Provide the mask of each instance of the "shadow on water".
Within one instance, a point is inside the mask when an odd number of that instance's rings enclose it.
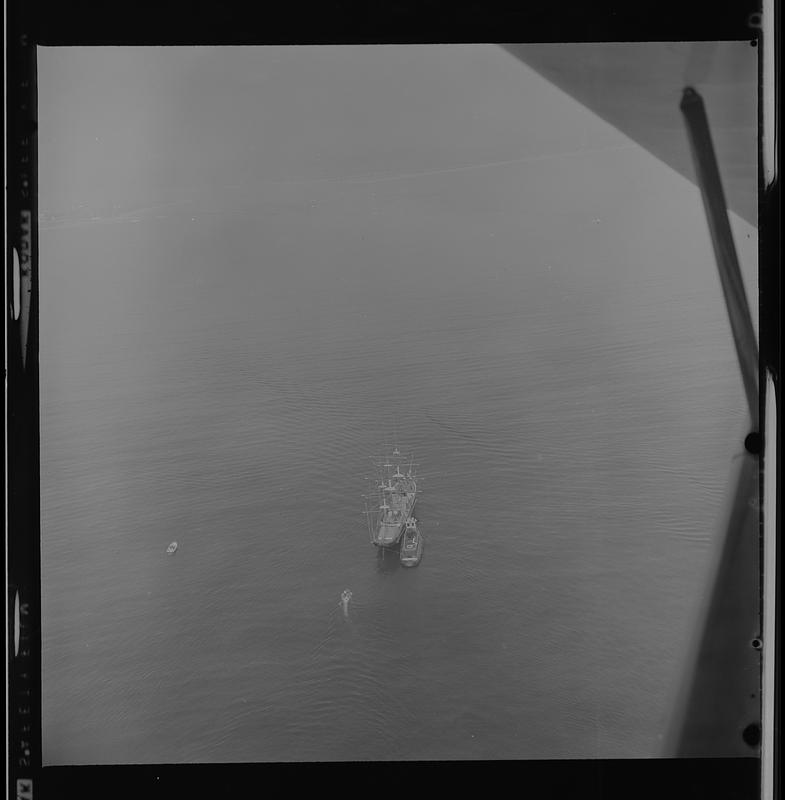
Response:
[[[399,552],[399,543],[395,546],[390,548],[377,547],[376,562],[376,568],[378,573],[385,574],[392,574],[401,568]]]

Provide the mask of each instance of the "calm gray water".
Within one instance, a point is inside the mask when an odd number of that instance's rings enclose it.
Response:
[[[698,191],[618,134],[617,146],[529,162],[371,180],[279,182],[224,186],[114,217],[44,226],[41,232],[41,393],[45,763],[313,760],[636,757],[657,755],[678,681],[745,429],[743,394]],[[361,507],[369,458],[397,430],[401,445],[415,450],[425,476],[417,509],[427,540],[422,565],[408,571],[370,546]],[[749,286],[754,286],[756,233],[733,220]],[[337,601],[347,586],[354,594],[346,620]],[[164,553],[172,539],[181,545],[173,557]]]

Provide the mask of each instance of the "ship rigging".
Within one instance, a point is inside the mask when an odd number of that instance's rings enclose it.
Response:
[[[385,455],[373,461],[375,474],[368,494],[364,495],[366,516],[370,540],[376,547],[393,547],[398,543],[413,512],[418,493],[416,471],[416,464],[413,455],[406,457],[396,445],[389,455]]]

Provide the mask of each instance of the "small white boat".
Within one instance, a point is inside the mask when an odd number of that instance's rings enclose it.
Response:
[[[168,553],[166,554],[171,554],[175,553],[178,547],[178,545],[177,541],[173,541],[167,548],[166,552]]]
[[[343,610],[344,616],[348,618],[348,613],[349,603],[352,597],[352,593],[350,589],[346,589],[342,592],[340,604]]]

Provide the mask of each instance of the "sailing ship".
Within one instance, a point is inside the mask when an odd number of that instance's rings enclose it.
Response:
[[[399,541],[404,531],[407,521],[412,515],[417,497],[416,465],[412,456],[405,456],[396,445],[390,454],[383,456],[375,461],[375,476],[367,496],[365,495],[366,506],[365,510],[371,542],[376,546],[386,548],[395,546]]]

